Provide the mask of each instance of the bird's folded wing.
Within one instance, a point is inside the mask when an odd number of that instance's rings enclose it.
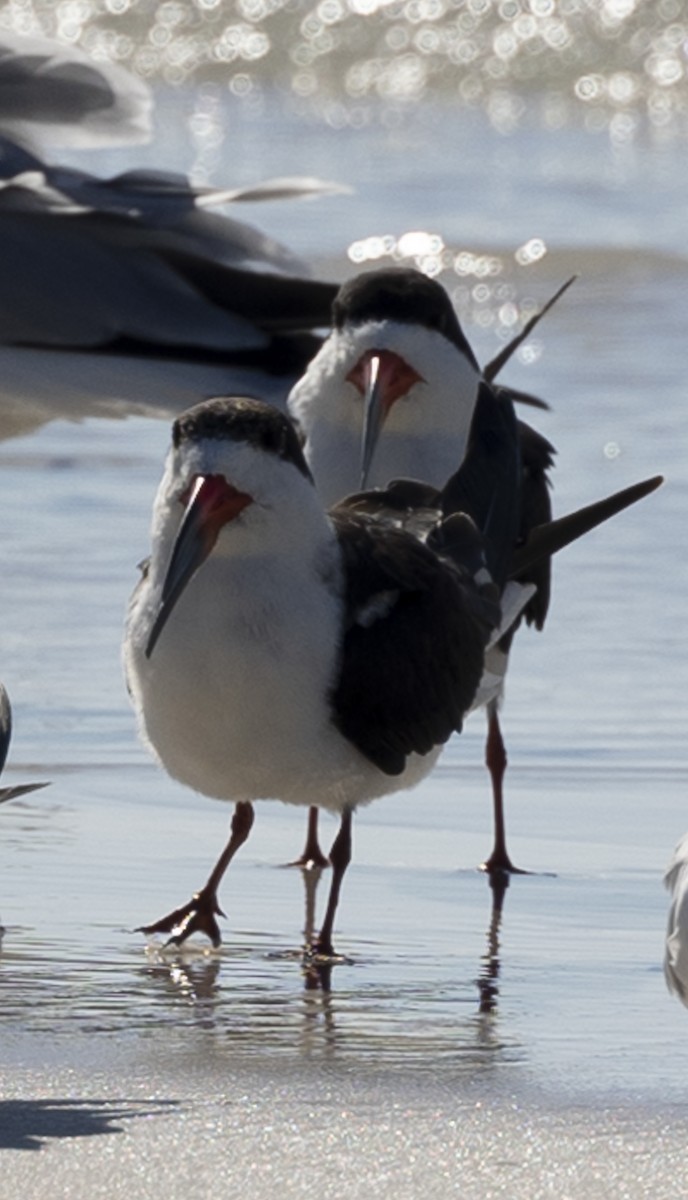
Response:
[[[370,760],[388,775],[401,774],[411,752],[423,754],[444,743],[454,730],[460,730],[482,677],[485,647],[495,624],[499,622],[499,606],[464,571],[439,557],[409,534],[344,511],[332,514],[344,562],[346,620],[339,677],[332,695],[335,726]]]

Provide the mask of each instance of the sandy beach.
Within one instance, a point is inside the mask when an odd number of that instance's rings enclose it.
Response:
[[[198,1058],[176,1062],[155,1050],[144,1056],[101,1046],[102,1056],[51,1062],[50,1047],[44,1047],[48,1065],[38,1068],[13,1066],[6,1072],[0,1131],[4,1179],[12,1194],[106,1198],[202,1197],[247,1196],[398,1197],[409,1200],[419,1196],[509,1197],[531,1200],[554,1196],[605,1200],[610,1196],[658,1198],[680,1195],[688,1182],[684,1153],[688,1129],[683,1106],[644,1109],[639,1105],[564,1103],[517,1088],[496,1090],[490,1081],[433,1079],[431,1073],[285,1069],[271,1072],[249,1063]]]

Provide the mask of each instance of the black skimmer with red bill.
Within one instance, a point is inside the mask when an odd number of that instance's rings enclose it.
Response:
[[[575,519],[536,528],[524,546],[514,551],[501,514],[517,471],[507,468],[517,451],[507,412],[486,388],[482,394],[506,469],[499,472],[499,495],[481,530],[465,511],[431,519],[426,545],[413,533],[354,509],[362,497],[325,513],[289,418],[261,402],[245,398],[221,398],[198,405],[174,421],[172,447],[154,505],[151,557],[131,601],[125,636],[125,671],[143,735],[169,774],[206,795],[235,802],[230,839],[203,888],[185,905],[143,929],[146,934],[165,933],[177,945],[198,930],[219,945],[217,890],[226,868],[251,831],[255,799],[278,799],[291,804],[324,807],[340,814],[341,824],[331,852],[333,875],[325,918],[313,949],[317,956],[331,959],[333,923],[343,876],[350,859],[352,810],[378,797],[412,786],[428,775],[451,732],[459,730],[484,678],[485,654],[519,616],[535,585],[518,581],[534,563],[656,487],[656,479],[598,506],[577,525]],[[481,508],[480,490],[472,495],[473,469],[453,484],[465,507]]]
[[[451,546],[439,554],[411,534],[345,509],[327,514],[316,491],[295,430],[286,416],[256,400],[220,399],[196,406],[174,423],[172,448],[154,506],[152,555],[130,605],[125,640],[126,676],[144,736],[170,775],[207,795],[235,802],[231,838],[204,888],[186,905],[143,931],[168,934],[177,945],[197,929],[219,944],[217,888],[228,863],[250,832],[255,799],[278,799],[291,804],[323,807],[340,814],[341,824],[331,852],[333,878],[326,916],[315,948],[321,955],[332,955],[332,929],[341,881],[350,857],[352,812],[375,798],[413,786],[429,773],[450,733],[459,730],[482,679],[486,647],[503,629],[500,593],[487,568],[481,536],[469,517],[452,517]],[[515,588],[526,600],[532,589]]]
[[[325,503],[332,504],[358,487],[385,486],[392,478],[413,477],[441,489],[464,460],[480,385],[493,378],[505,361],[506,352],[482,371],[462,330],[448,295],[439,283],[410,268],[387,268],[362,274],[343,285],[334,303],[331,334],[290,394],[288,406],[305,439],[305,454]],[[507,759],[498,714],[513,628],[501,644],[493,648],[486,668],[499,685],[487,706],[488,726],[486,761],[492,784],[494,819],[494,845],[482,867],[489,872],[516,872],[507,850],[502,789]],[[524,422],[518,422],[521,474],[518,499],[510,514],[518,519],[514,538],[523,541],[531,528],[552,518],[547,475],[555,452],[548,441]],[[527,622],[541,630],[547,613],[550,589],[550,560],[544,558],[533,570],[534,593],[523,614]],[[325,864],[317,839],[317,813],[310,814],[307,842],[298,864]],[[497,393],[506,407],[524,395],[501,387]],[[506,351],[512,351],[520,337]]]
[[[0,682],[0,775],[4,768],[11,740],[12,726],[12,714],[8,693]],[[0,787],[0,803],[16,798],[47,786],[45,782]]]

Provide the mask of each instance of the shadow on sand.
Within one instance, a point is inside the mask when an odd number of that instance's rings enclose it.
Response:
[[[176,1101],[153,1101],[145,1107],[134,1101],[57,1099],[9,1100],[0,1101],[0,1149],[29,1150],[40,1150],[49,1139],[83,1137],[124,1132],[120,1122],[161,1114],[177,1105]]]

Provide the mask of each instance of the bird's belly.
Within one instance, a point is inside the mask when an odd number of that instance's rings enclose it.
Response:
[[[143,733],[168,773],[179,781],[207,795],[232,801],[270,798],[301,805],[317,804],[336,811],[412,784],[430,768],[412,761],[407,777],[387,777],[338,732],[330,717],[330,692],[338,661],[337,613],[304,610],[303,605],[225,606],[221,613],[193,591],[193,580],[169,619],[149,661],[135,638],[130,637],[129,677]]]

